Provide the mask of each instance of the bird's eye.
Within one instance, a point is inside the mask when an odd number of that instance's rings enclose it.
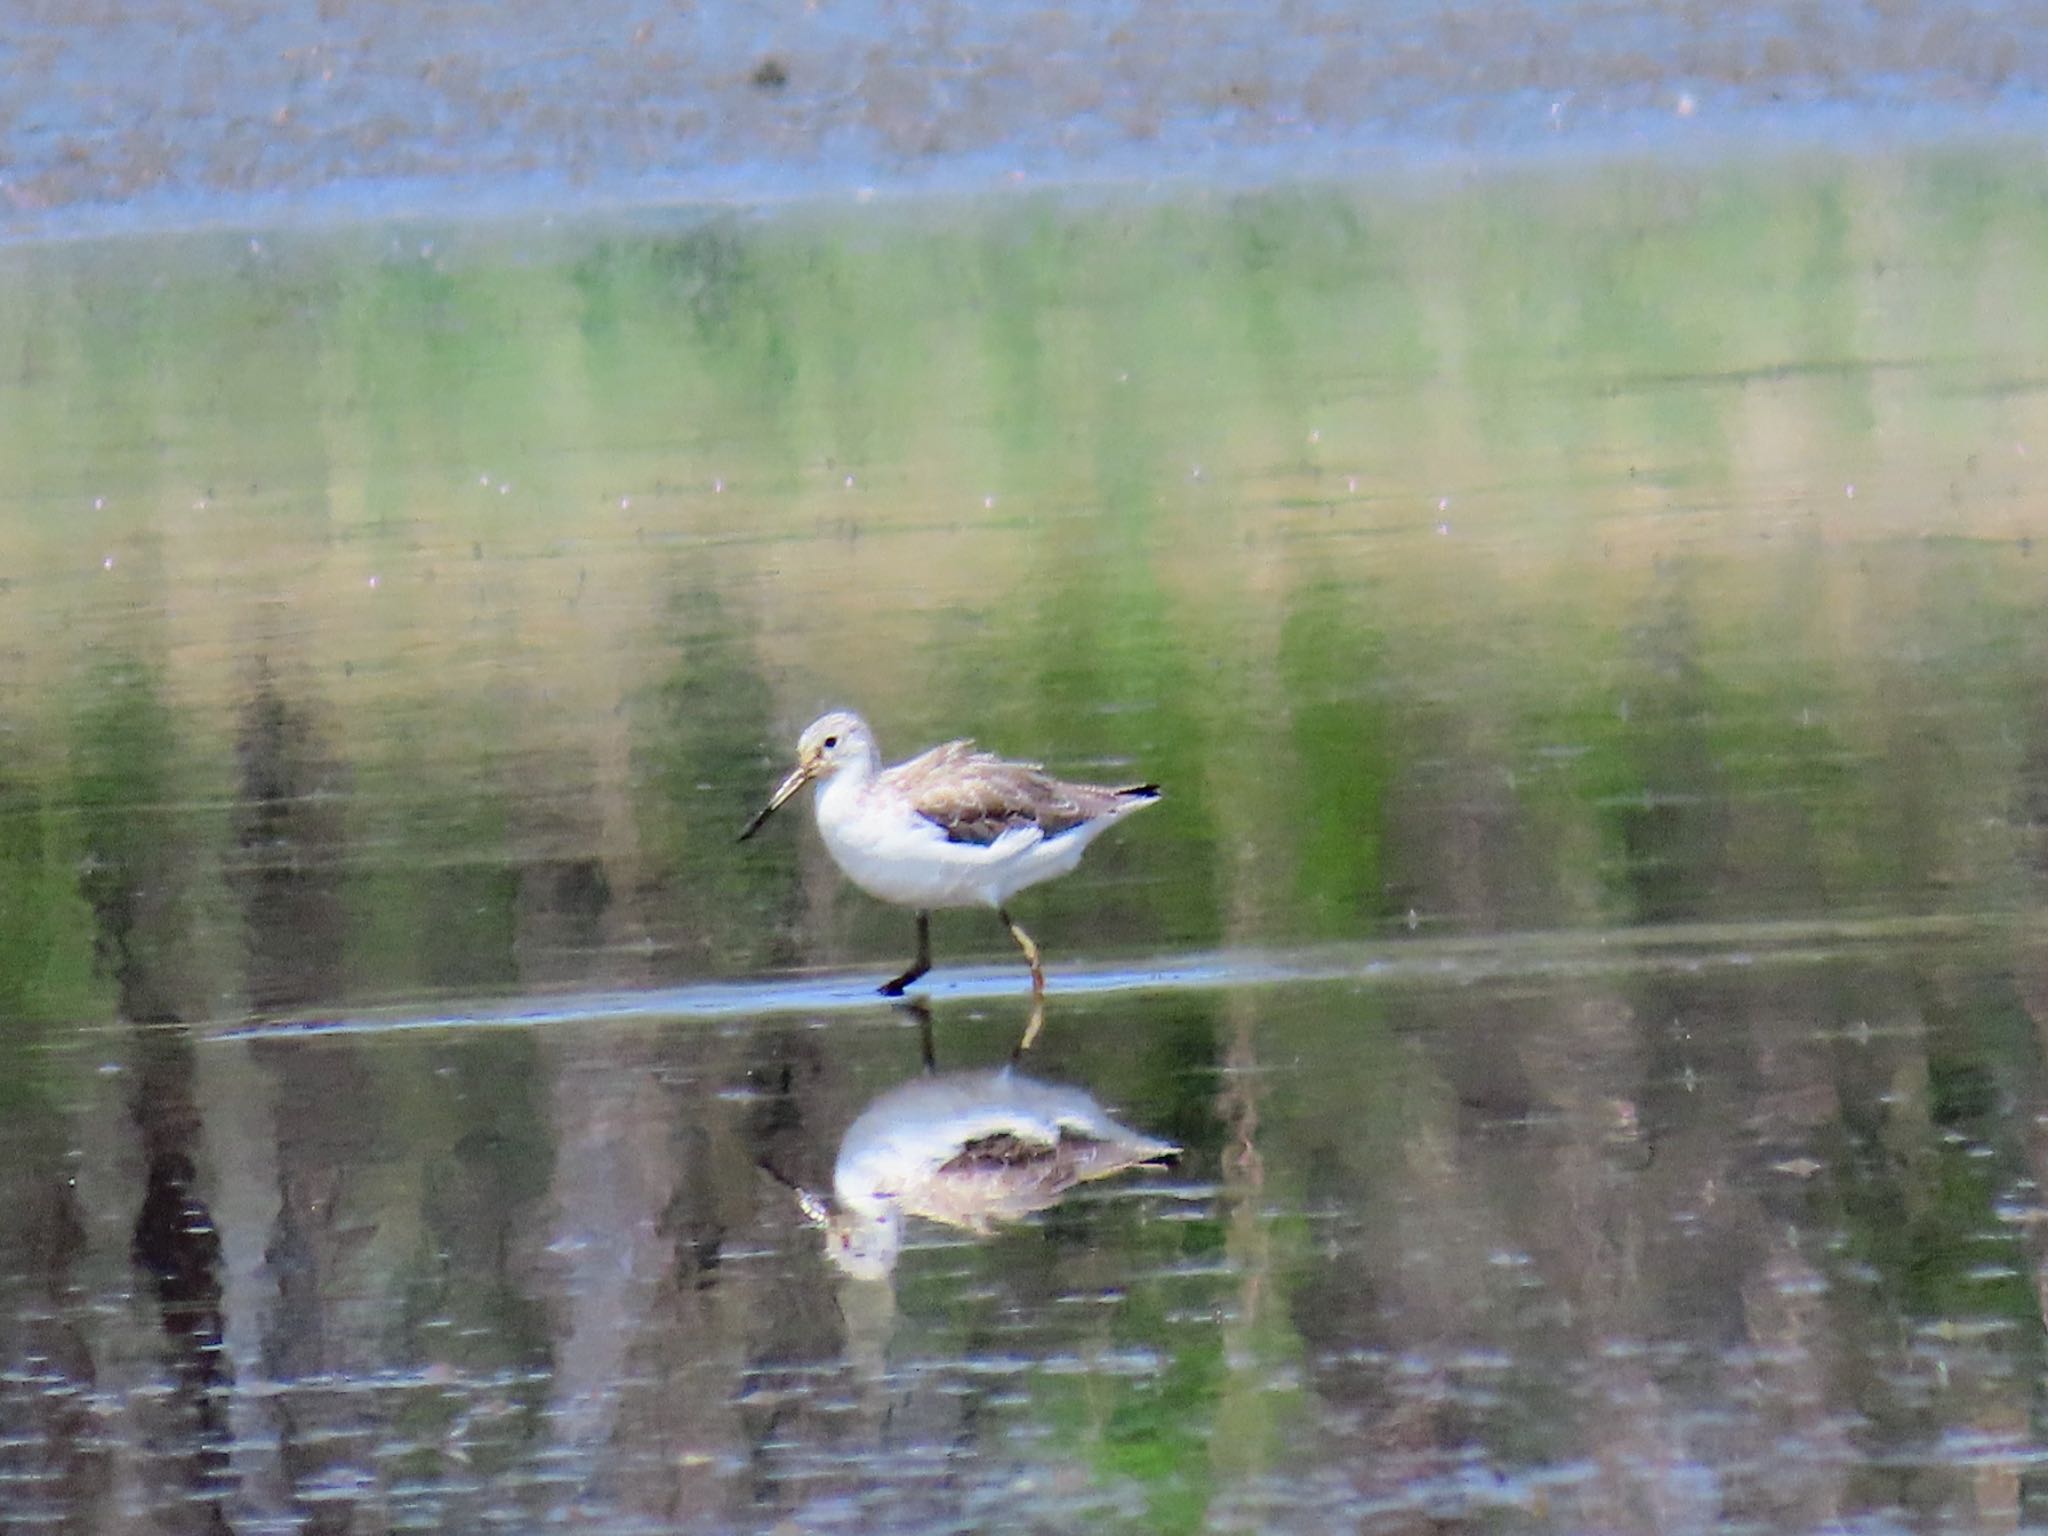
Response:
[[[823,739],[822,745],[827,750],[831,750],[837,747],[839,740],[838,736],[834,735],[830,735]]]

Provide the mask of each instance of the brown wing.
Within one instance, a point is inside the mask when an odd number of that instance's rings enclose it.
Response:
[[[985,1234],[997,1223],[1014,1221],[1053,1205],[1075,1181],[1060,1146],[1033,1135],[1002,1131],[968,1141],[918,1192],[910,1208],[931,1219]]]
[[[1055,1145],[1036,1135],[1002,1131],[968,1141],[905,1206],[931,1219],[985,1233],[993,1222],[1013,1221],[1050,1206],[1077,1184],[1114,1175],[1137,1166],[1158,1166],[1178,1150],[1165,1144],[1141,1140],[1126,1144],[1063,1128]]]
[[[1106,1139],[1069,1126],[1061,1126],[1056,1143],[1041,1136],[1002,1130],[961,1143],[960,1151],[939,1168],[940,1175],[982,1172],[1041,1170],[1064,1181],[1062,1187],[1136,1166],[1158,1165],[1179,1152],[1169,1144],[1135,1136],[1127,1140]]]
[[[1031,825],[1050,836],[1112,812],[1133,798],[1148,799],[1157,796],[1156,785],[1122,789],[1057,780],[1036,764],[1006,761],[976,749],[970,740],[948,742],[884,772],[882,779],[907,796],[916,812],[942,829],[950,841],[988,845],[1015,827]]]
[[[1012,1168],[1050,1162],[1057,1156],[1058,1146],[1039,1138],[1022,1136],[1012,1131],[999,1131],[963,1143],[959,1152],[940,1168],[940,1173],[964,1172],[979,1168]]]

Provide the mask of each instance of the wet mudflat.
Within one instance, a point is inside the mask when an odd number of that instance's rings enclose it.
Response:
[[[2047,323],[2039,156],[1954,153],[1658,168],[1614,164],[1416,186],[632,219],[574,230],[507,226],[192,237],[0,252],[0,1232],[0,1503],[23,1530],[805,1530],[2016,1529],[2041,1520],[2044,817],[2048,819]],[[736,846],[805,720],[853,704],[896,756],[960,733],[1079,776],[1158,778],[1168,798],[1019,906],[1053,973],[1043,1038],[1004,1073],[1028,1013],[1015,950],[985,914],[940,917],[927,1067],[916,1018],[862,993],[909,958],[911,920],[845,888],[800,815]],[[901,1188],[834,1182],[881,1105],[923,1160]],[[958,1193],[1037,1166],[1040,1185],[981,1220]],[[1062,1169],[1032,1165],[1027,1121],[1069,1116]],[[898,1206],[840,1246],[850,1192]]]

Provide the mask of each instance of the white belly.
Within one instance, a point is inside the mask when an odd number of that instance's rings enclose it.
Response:
[[[869,796],[839,793],[836,784],[823,786],[816,800],[818,825],[829,852],[843,872],[859,887],[886,902],[919,909],[1003,905],[1014,893],[1073,869],[1090,840],[1108,821],[1087,824],[1046,839],[1034,826],[1010,831],[989,845],[950,842],[936,825],[913,813]]]

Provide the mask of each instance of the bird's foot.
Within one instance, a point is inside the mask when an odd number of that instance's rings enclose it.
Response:
[[[907,988],[925,975],[929,967],[916,967],[882,984],[877,990],[880,995],[893,998],[901,998],[905,993]]]

